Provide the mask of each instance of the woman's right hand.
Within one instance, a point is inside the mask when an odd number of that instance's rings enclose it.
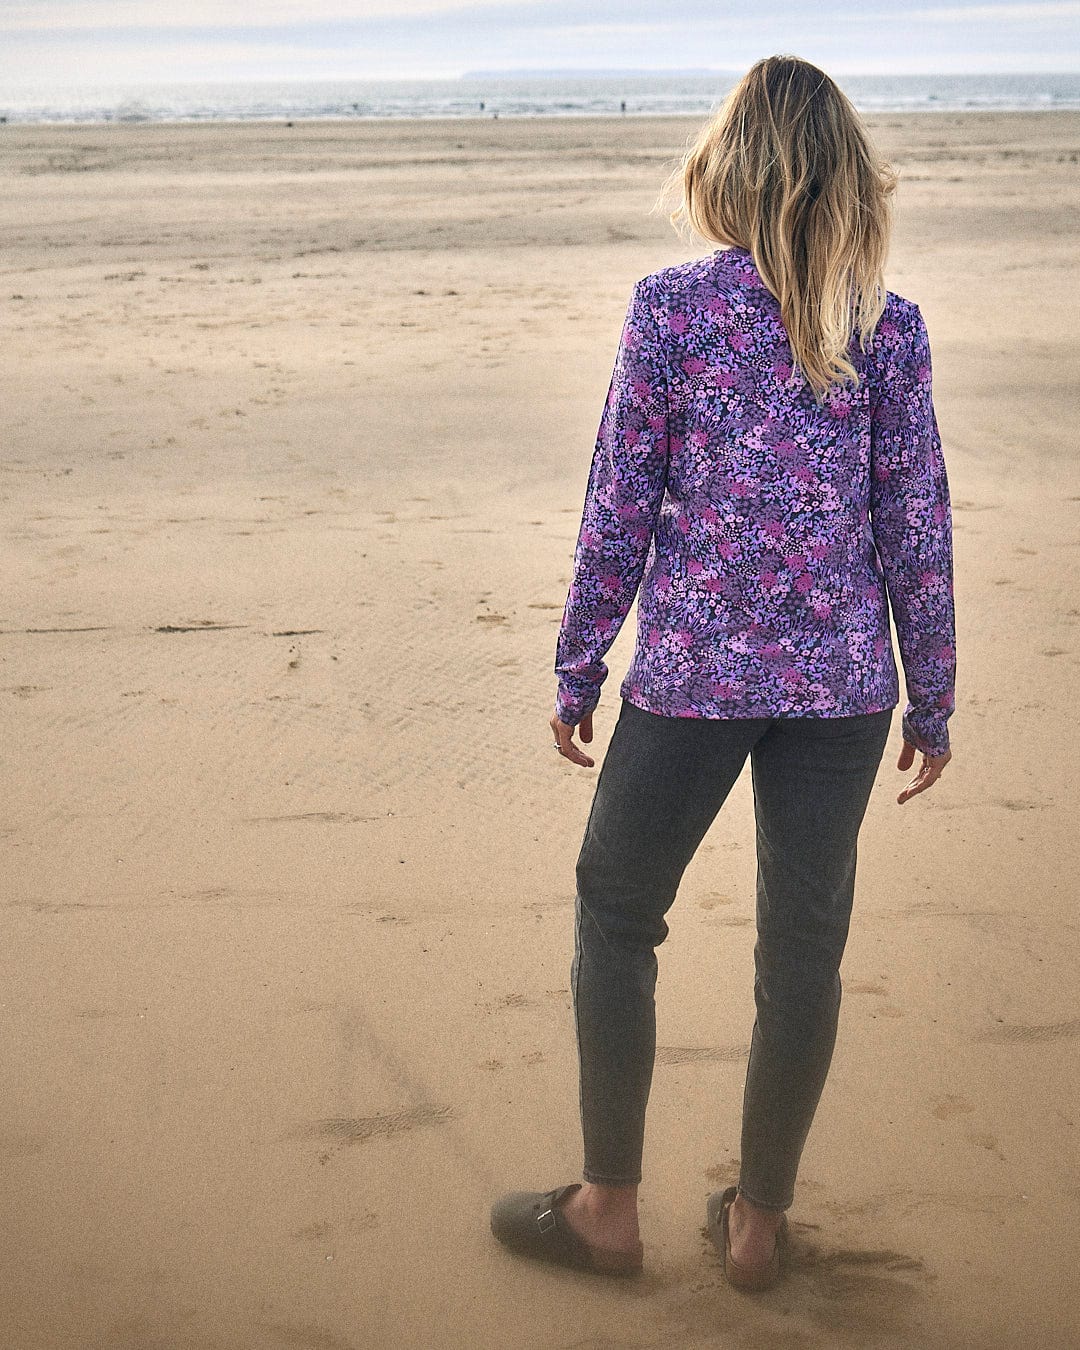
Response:
[[[584,767],[592,767],[595,761],[581,750],[573,741],[574,727],[561,721],[556,714],[551,717],[549,724],[561,755]],[[592,716],[591,712],[584,715],[577,725],[583,742],[588,743],[593,740]]]
[[[923,754],[922,765],[918,774],[900,793],[897,798],[898,804],[902,804],[911,797],[929,788],[939,777],[944,767],[951,758],[951,751],[947,750],[943,754],[935,756]],[[898,770],[907,771],[913,763],[917,748],[909,742],[904,741],[897,763]]]

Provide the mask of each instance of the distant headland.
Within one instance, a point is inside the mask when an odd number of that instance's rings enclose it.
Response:
[[[465,71],[458,78],[465,80],[555,78],[580,78],[584,79],[607,78],[647,78],[651,77],[708,78],[734,75],[739,72],[705,68],[639,69],[628,68],[612,69],[597,69],[520,68]]]

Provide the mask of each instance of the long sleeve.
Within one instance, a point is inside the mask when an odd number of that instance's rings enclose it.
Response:
[[[638,590],[666,485],[668,458],[668,427],[666,373],[661,335],[648,299],[647,277],[636,284],[630,300],[592,458],[581,524],[574,552],[573,573],[558,637],[555,670],[559,681],[555,709],[560,720],[572,726],[596,707],[608,669],[602,658],[616,638]]]
[[[912,302],[895,326],[895,343],[883,342],[871,423],[871,521],[877,549],[882,564],[906,679],[907,700],[902,719],[902,736],[926,754],[942,754],[950,747],[947,721],[955,707],[956,652],[953,583],[952,522],[949,488],[933,401],[931,356],[926,326],[919,307]]]

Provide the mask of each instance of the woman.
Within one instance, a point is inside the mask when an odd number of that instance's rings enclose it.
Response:
[[[888,617],[891,603],[907,686],[898,769],[923,761],[898,803],[932,787],[948,762],[955,675],[951,504],[932,396],[928,334],[917,304],[883,288],[895,172],[876,155],[853,107],[828,75],[800,59],[776,55],[753,65],[675,171],[684,199],[670,217],[724,248],[647,276],[634,286],[596,445],[557,650],[554,744],[572,764],[594,765],[572,736],[588,744],[610,648],[641,584],[635,649],[577,861],[572,989],[579,1060],[585,1182],[503,1196],[491,1210],[494,1235],[516,1251],[566,1265],[623,1275],[643,1268],[637,1211],[646,1106],[654,1065],[656,955],[681,876],[750,756],[757,826],[756,1009],[744,1093],[739,1184],[709,1197],[706,1219],[728,1280],[742,1288],[765,1289],[780,1275],[799,1161],[831,1062],[841,997],[840,969],[854,896],[857,838],[900,696]]]

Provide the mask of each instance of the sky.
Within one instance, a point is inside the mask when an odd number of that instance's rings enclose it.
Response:
[[[933,3],[928,0],[848,0],[829,6],[804,0],[547,0],[430,0],[0,0],[0,87],[15,85],[311,79],[393,79],[455,77],[471,70],[701,68],[741,72],[761,56],[778,52],[799,55],[838,76],[849,74],[1080,71],[1080,0],[1021,3]]]

